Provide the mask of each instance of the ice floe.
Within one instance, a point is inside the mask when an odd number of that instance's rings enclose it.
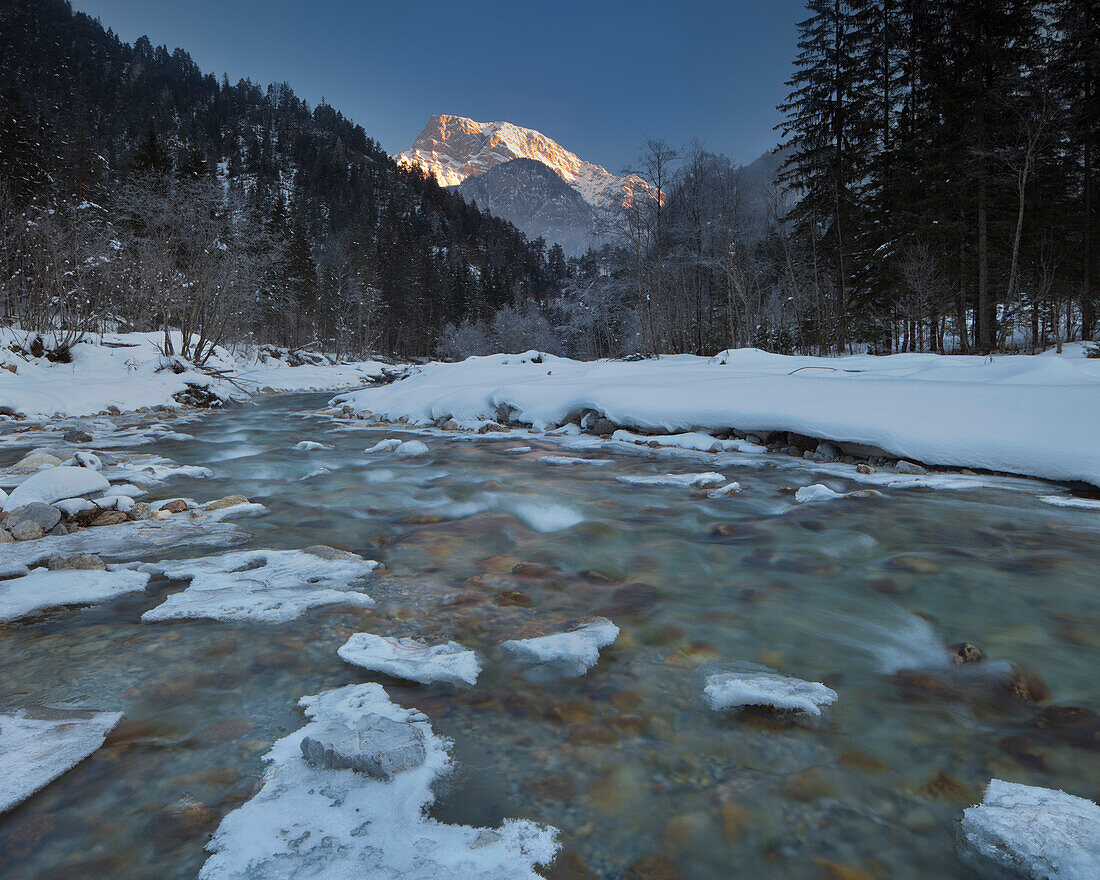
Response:
[[[108,733],[114,728],[122,717],[122,713],[100,712],[89,715],[65,713],[63,717],[47,719],[30,718],[22,711],[15,714],[0,715],[0,813],[7,811],[39,791],[78,764],[102,746]]]
[[[1060,791],[992,779],[981,804],[964,810],[960,828],[960,842],[965,852],[1022,877],[1034,880],[1094,880],[1100,876],[1100,807],[1090,800]]]
[[[1093,510],[1100,510],[1100,500],[1080,498],[1079,497],[1063,495],[1045,495],[1039,497],[1039,501],[1048,504],[1062,507]]]
[[[150,574],[137,571],[70,570],[50,571],[44,568],[35,568],[22,576],[0,581],[0,621],[16,620],[42,610],[61,606],[93,604],[110,600],[126,593],[143,590],[149,580]]]
[[[279,623],[294,619],[315,606],[338,603],[369,607],[374,604],[372,599],[351,583],[380,567],[379,563],[342,551],[320,547],[303,550],[252,550],[231,552],[220,556],[161,562],[142,567],[147,570],[159,571],[171,580],[190,580],[190,586],[170,596],[160,605],[144,613],[141,620],[149,622],[183,618],[207,618],[221,620],[248,620],[266,623]]]
[[[720,710],[742,707],[768,707],[820,716],[822,708],[830,705],[838,699],[836,692],[820,683],[806,681],[786,676],[772,670],[747,668],[743,670],[712,674],[707,677],[704,689],[704,697],[711,709]]]
[[[658,485],[693,487],[702,487],[713,486],[725,483],[726,479],[722,474],[714,472],[704,473],[676,474],[668,474],[652,476],[633,476],[625,475],[617,477],[618,481],[629,484],[653,486]]]
[[[439,682],[455,685],[474,685],[481,670],[481,666],[476,654],[455,642],[433,645],[411,638],[393,638],[360,632],[352,635],[337,653],[346,662],[373,671],[424,684]]]
[[[14,489],[3,502],[2,511],[9,512],[32,502],[52,503],[61,500],[109,490],[110,482],[98,471],[85,467],[61,465],[39,471],[29,476]]]
[[[540,456],[537,461],[543,464],[562,466],[585,465],[602,466],[615,463],[613,459],[586,458],[566,456],[548,456]]]
[[[212,854],[199,873],[200,880],[252,880],[261,876],[289,880],[372,877],[410,880],[540,880],[534,867],[551,863],[558,849],[557,830],[526,820],[506,820],[496,829],[446,824],[426,817],[426,807],[434,801],[432,783],[450,770],[449,742],[435,734],[423,713],[394,705],[379,684],[346,685],[299,701],[310,721],[303,728],[277,741],[264,758],[268,763],[259,792],[224,818],[207,847]],[[330,769],[305,757],[316,752],[306,740],[324,745],[337,727],[354,734],[360,748],[370,749],[374,731],[392,732],[400,724],[419,737],[424,752],[388,781],[351,769]]]
[[[583,675],[598,662],[600,649],[612,645],[619,635],[619,628],[610,620],[600,617],[585,622],[580,626],[570,631],[527,639],[504,641],[501,646],[525,662],[538,664],[540,668],[548,672],[574,677]]]

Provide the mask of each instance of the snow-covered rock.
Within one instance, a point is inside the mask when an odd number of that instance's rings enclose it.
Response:
[[[723,497],[731,495],[738,494],[742,491],[742,487],[739,482],[733,481],[723,485],[719,486],[709,491],[708,496],[716,498]]]
[[[0,715],[0,813],[7,811],[39,791],[99,749],[108,734],[122,718],[122,713],[102,712],[91,714],[65,713],[64,717],[47,719],[29,718],[24,711],[14,714]]]
[[[995,779],[990,782],[981,804],[964,810],[960,828],[960,842],[965,852],[1024,878],[1032,880],[1096,880],[1100,875],[1100,806],[1089,800],[1056,790],[1030,786]]]
[[[376,454],[392,452],[401,447],[402,441],[392,438],[380,440],[372,446],[363,450],[365,454]]]
[[[836,692],[820,683],[805,681],[768,670],[746,669],[745,670],[713,674],[707,677],[704,692],[704,697],[711,709],[720,710],[739,707],[766,707],[815,715],[821,715],[821,709],[835,702],[838,698]]]
[[[53,467],[34,473],[16,487],[3,502],[2,511],[9,512],[32,502],[40,502],[49,504],[62,500],[104,491],[110,489],[110,483],[102,474],[95,470],[83,467],[62,465]]]
[[[337,653],[345,661],[365,669],[424,684],[435,682],[442,682],[454,685],[474,685],[481,669],[476,653],[452,641],[434,646],[412,638],[392,638],[362,632],[353,634]]]
[[[160,605],[144,613],[141,620],[148,622],[184,618],[208,618],[222,620],[249,620],[267,623],[279,623],[294,619],[314,606],[341,603],[371,608],[374,600],[350,583],[362,578],[379,567],[379,563],[349,553],[328,548],[310,548],[306,550],[258,550],[230,552],[221,556],[162,562],[145,566],[149,570],[159,571],[172,580],[190,580],[190,586],[170,596]]]
[[[87,605],[107,601],[127,593],[143,590],[151,576],[147,573],[132,571],[71,570],[51,571],[44,568],[35,568],[23,576],[0,581],[0,621],[15,620],[45,609],[71,605]]]
[[[418,457],[428,453],[428,447],[422,442],[417,440],[403,441],[399,446],[394,449],[394,455],[398,457]]]
[[[637,485],[660,485],[694,487],[704,487],[724,484],[727,480],[722,474],[714,472],[679,474],[670,474],[651,476],[620,476],[616,478],[621,482]]]
[[[252,880],[263,877],[297,880],[322,877],[331,880],[371,877],[410,880],[539,880],[534,867],[551,863],[558,849],[556,829],[523,820],[505,820],[498,830],[447,824],[426,817],[426,808],[435,800],[431,784],[450,770],[449,743],[434,733],[424,714],[394,705],[378,684],[351,685],[304,698],[299,702],[310,720],[303,728],[277,741],[265,757],[268,765],[258,794],[224,818],[207,847],[212,854],[199,873],[200,880]],[[423,739],[424,761],[384,781],[350,769],[334,770],[307,762],[301,746],[306,738],[322,743],[335,723],[354,729],[376,717],[413,728]]]
[[[297,451],[313,451],[332,448],[332,444],[326,444],[316,441],[304,440],[295,444],[293,449]]]
[[[600,649],[612,645],[619,635],[619,628],[608,619],[600,617],[589,620],[574,630],[527,639],[504,641],[501,646],[524,661],[535,664],[548,671],[572,677],[584,675],[586,671],[598,662]]]
[[[795,494],[795,500],[799,503],[805,503],[825,501],[845,497],[842,493],[837,492],[822,484],[816,484],[799,488]]]

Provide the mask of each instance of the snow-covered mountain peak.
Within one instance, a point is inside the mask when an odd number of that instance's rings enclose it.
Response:
[[[398,155],[397,160],[402,164],[418,166],[435,177],[441,186],[456,186],[468,178],[482,174],[497,166],[517,158],[533,159],[546,165],[578,192],[585,201],[594,206],[603,207],[616,202],[621,203],[635,185],[632,177],[620,177],[595,164],[584,161],[538,131],[504,122],[481,123],[464,117],[448,115],[433,115],[410,149]]]

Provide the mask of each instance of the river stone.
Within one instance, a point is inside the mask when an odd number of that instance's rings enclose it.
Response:
[[[52,467],[60,465],[63,461],[58,457],[46,452],[40,452],[36,451],[25,456],[12,467],[15,469],[27,469],[33,471],[46,466]]]
[[[20,522],[11,529],[11,535],[17,541],[35,540],[44,536],[44,531],[38,523],[30,520],[25,520]]]
[[[301,742],[301,749],[305,760],[313,766],[332,770],[350,769],[378,779],[387,780],[401,772],[421,766],[426,758],[423,736],[420,730],[407,723],[400,723],[376,714],[369,714],[356,723],[334,718],[313,736],[305,736]]]
[[[894,469],[897,473],[909,475],[925,475],[928,473],[927,469],[917,464],[912,463],[905,460],[899,460],[895,465]]]
[[[128,521],[129,517],[126,513],[116,510],[106,510],[94,518],[90,523],[91,526],[107,526],[120,524]]]
[[[248,503],[248,498],[239,494],[232,494],[208,503],[204,507],[205,510],[210,511],[218,510]]]
[[[6,543],[10,543],[14,541],[14,539],[8,531],[4,529],[0,529],[0,544]]]
[[[106,570],[106,564],[99,556],[92,554],[53,554],[46,560],[46,568],[52,571],[63,570]]]
[[[136,502],[128,513],[128,518],[133,521],[149,519],[151,511],[150,505],[145,502]]]
[[[33,502],[16,509],[5,516],[3,520],[4,526],[12,530],[22,522],[31,522],[37,524],[45,534],[61,520],[61,514],[59,510],[51,505],[40,502]]]
[[[334,548],[327,545],[313,545],[303,549],[302,552],[311,554],[325,560],[339,560],[358,559],[361,558],[352,553]]]
[[[82,443],[92,441],[92,435],[85,431],[76,428],[65,431],[62,439],[66,442]]]

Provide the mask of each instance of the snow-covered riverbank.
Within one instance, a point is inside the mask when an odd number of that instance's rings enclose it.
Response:
[[[712,358],[678,355],[637,362],[581,362],[535,353],[472,358],[456,364],[432,363],[393,385],[346,394],[337,399],[359,413],[413,424],[478,429],[493,421],[550,430],[572,421],[583,422],[588,431],[606,435],[623,428],[649,433],[702,432],[726,436],[731,432],[766,440],[779,431],[842,445],[840,451],[890,456],[931,465],[992,470],[1058,480],[1100,483],[1100,359],[1087,359],[1080,344],[1067,346],[1061,355],[969,357],[922,354],[828,358],[779,356],[753,349],[731,350]]]
[[[106,412],[110,406],[122,411],[161,405],[173,407],[180,405],[176,395],[186,395],[192,389],[206,389],[221,398],[243,398],[251,392],[331,391],[359,387],[381,374],[385,365],[376,361],[349,363],[290,366],[286,359],[254,352],[236,354],[219,347],[205,366],[231,377],[233,382],[196,369],[178,358],[163,358],[158,346],[163,340],[160,333],[133,333],[93,336],[73,347],[71,363],[59,363],[11,350],[24,345],[26,334],[7,329],[0,332],[0,412],[24,414],[29,417],[83,416]]]

